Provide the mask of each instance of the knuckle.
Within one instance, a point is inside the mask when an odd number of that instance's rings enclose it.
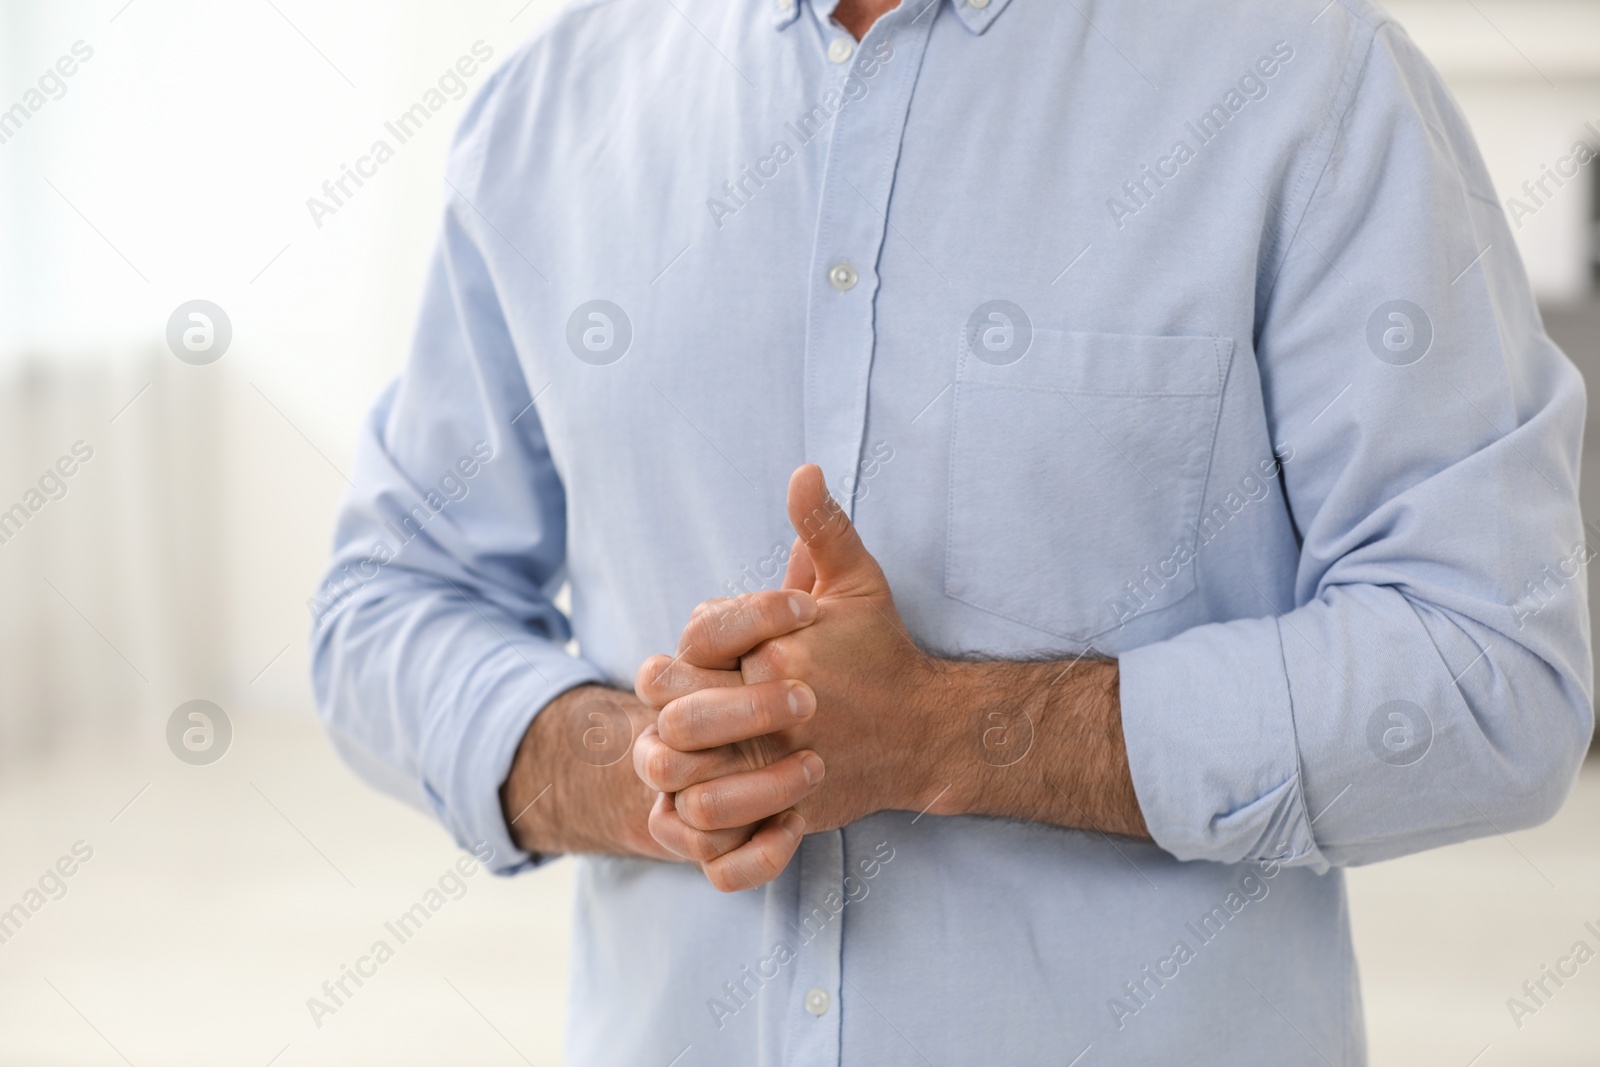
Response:
[[[683,631],[681,651],[686,654],[704,650],[712,645],[716,634],[716,626],[712,619],[712,612],[701,612],[692,618]]]
[[[671,663],[661,674],[659,683],[662,706],[680,696],[692,691],[694,667],[682,658]]]
[[[655,724],[662,742],[675,747],[681,746],[685,741],[686,725],[684,721],[689,711],[685,706],[685,698],[678,698],[668,703],[661,711]]]
[[[761,882],[753,877],[747,869],[749,848],[730,854],[711,864],[711,870],[714,874],[713,884],[720,892],[733,893],[756,887]]]
[[[722,854],[708,835],[694,831],[688,835],[686,842],[687,848],[690,858],[697,863],[709,863],[719,858]]]
[[[733,892],[756,887],[771,881],[782,871],[780,861],[766,845],[757,845],[742,850],[735,856],[730,856],[727,861],[718,865],[718,872],[725,887],[722,891]]]
[[[707,786],[701,786],[682,791],[678,797],[679,811],[684,820],[692,826],[702,829],[714,829],[720,826],[720,819],[726,809],[726,803],[719,789]]]
[[[671,792],[677,765],[676,753],[664,743],[651,742],[645,752],[643,759],[646,779],[648,783],[665,792]]]
[[[770,881],[778,875],[782,868],[780,858],[771,847],[759,850],[755,858],[756,872],[760,877],[760,882]]]
[[[793,668],[795,648],[793,642],[780,637],[765,642],[756,653],[760,665],[771,677],[788,677]]]
[[[779,666],[775,663],[771,648],[772,642],[768,641],[756,647],[741,658],[740,669],[743,680],[747,683],[769,680],[775,676]]]
[[[713,723],[713,716],[705,698],[695,697],[686,700],[680,716],[683,720],[680,731],[685,735],[684,740],[688,742],[697,741],[706,737]]]
[[[803,793],[804,780],[803,773],[796,765],[783,768],[783,774],[764,775],[761,783],[762,805],[770,812],[775,812],[786,806]],[[801,787],[796,789],[796,782]]]
[[[635,677],[635,690],[640,699],[653,704],[653,698],[660,690],[661,675],[664,667],[663,661],[667,658],[656,654],[648,658],[642,663]]]
[[[690,694],[678,698],[664,709],[657,725],[663,740],[677,749],[693,749],[705,735],[707,715],[703,699],[696,694]]]
[[[730,698],[730,713],[741,724],[747,728],[752,727],[759,728],[763,723],[765,703],[759,691],[745,685],[735,690],[735,695]]]
[[[716,603],[704,616],[706,623],[715,634],[724,632],[737,621],[744,607],[744,597],[736,597]]]

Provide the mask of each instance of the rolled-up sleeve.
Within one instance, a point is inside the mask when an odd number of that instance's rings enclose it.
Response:
[[[314,685],[321,716],[338,752],[372,784],[437,816],[463,847],[492,846],[491,869],[509,873],[539,860],[514,847],[497,795],[519,742],[536,713],[560,692],[603,678],[597,667],[567,653],[568,621],[552,602],[565,559],[565,498],[489,272],[466,223],[474,209],[464,200],[472,175],[457,170],[438,248],[432,260],[411,356],[401,377],[385,391],[362,428],[353,478],[338,517],[332,563],[311,605]],[[470,115],[455,160],[472,157]]]
[[[1464,121],[1435,74],[1399,30],[1379,28],[1355,77],[1276,271],[1261,281],[1256,350],[1271,437],[1294,449],[1280,476],[1299,547],[1293,603],[1262,602],[1260,617],[1204,625],[1121,656],[1123,721],[1135,787],[1153,838],[1178,858],[1230,862],[1268,858],[1315,867],[1363,863],[1539,823],[1553,815],[1571,788],[1593,731],[1585,536],[1577,489],[1585,401],[1582,379],[1543,331],[1508,225]]]

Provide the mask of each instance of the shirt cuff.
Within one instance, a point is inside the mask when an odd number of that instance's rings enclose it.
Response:
[[[1131,774],[1138,802],[1154,842],[1179,859],[1235,863],[1250,860],[1309,866],[1322,872],[1330,867],[1313,838],[1303,794],[1289,683],[1284,666],[1281,633],[1276,619],[1257,619],[1199,626],[1170,639],[1119,655],[1121,716]]]
[[[529,642],[518,649],[530,668],[514,672],[494,682],[472,709],[447,717],[424,746],[421,755],[423,785],[437,815],[461,847],[485,857],[484,865],[495,874],[509,875],[533,868],[549,857],[521,850],[513,841],[501,806],[500,791],[522,738],[536,715],[558,696],[580,685],[607,683],[598,668],[563,651]]]

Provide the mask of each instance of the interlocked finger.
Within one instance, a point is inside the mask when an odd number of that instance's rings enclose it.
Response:
[[[671,794],[659,794],[649,816],[648,827],[653,838],[670,852],[694,863],[701,864],[713,861],[749,842],[759,827],[752,825],[731,829],[708,832],[695,829],[684,822],[675,809]]]
[[[807,750],[793,753],[764,767],[726,775],[680,790],[675,794],[674,806],[684,821],[694,828],[707,832],[744,826],[771,817],[804,799],[822,780],[825,769],[821,758]]]
[[[702,871],[715,888],[723,892],[732,892],[755,888],[778,877],[792,858],[802,839],[806,821],[797,813],[790,811],[764,821],[748,842],[714,859],[701,864]]]
[[[655,655],[649,658],[642,664],[636,676],[635,691],[640,700],[653,709],[660,710],[673,700],[704,689],[740,685],[743,678],[738,670],[712,670],[697,666],[680,656]]]
[[[791,632],[814,621],[817,614],[816,603],[806,591],[768,590],[703,604],[693,613],[680,638],[678,657],[697,667],[725,671],[736,671],[739,657],[765,641]]]
[[[749,756],[730,746],[697,752],[683,752],[665,743],[659,736],[658,728],[652,724],[644,728],[634,742],[633,755],[635,771],[641,780],[660,792],[671,793],[729,775],[751,770],[752,762]],[[768,815],[779,809],[773,809],[757,817]]]
[[[660,739],[673,748],[684,752],[699,751],[736,743],[790,728],[810,718],[816,707],[816,697],[805,683],[791,680],[776,680],[733,686],[703,689],[674,699],[663,708],[657,722]]]

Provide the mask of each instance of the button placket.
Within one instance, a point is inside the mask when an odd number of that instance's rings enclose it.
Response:
[[[801,865],[794,917],[787,924],[783,937],[795,948],[795,974],[786,1010],[790,1055],[786,1062],[810,1064],[837,1064],[840,1053],[840,1013],[831,1009],[838,999],[840,987],[844,900],[842,893],[844,870],[844,847],[842,830],[805,836],[794,861]]]
[[[852,75],[867,84],[866,94],[845,102],[833,117],[822,181],[809,280],[805,375],[805,458],[820,465],[836,499],[854,516],[854,496],[844,489],[858,462],[866,426],[868,388],[874,345],[875,266],[885,237],[890,194],[911,97],[934,17],[914,21],[904,6],[883,16],[861,45],[870,51],[887,35],[894,51],[869,80],[856,72],[853,64],[837,73],[836,90]],[[790,997],[787,1029],[792,1038],[788,1063],[837,1064],[840,1056],[840,998],[844,895],[843,834],[837,830],[805,837],[795,861],[800,864],[798,911],[790,932],[802,941]],[[817,927],[818,912],[829,917],[813,937],[802,924]]]
[[[845,488],[859,461],[866,420],[868,387],[874,347],[873,317],[877,283],[874,270],[886,234],[890,195],[910,98],[932,23],[937,17],[911,21],[896,11],[884,16],[858,48],[850,43],[851,54],[861,56],[887,38],[894,48],[888,59],[876,59],[876,71],[870,79],[856,72],[854,63],[840,75],[836,88],[852,76],[868,86],[865,94],[845,101],[833,117],[819,203],[807,318],[805,458],[820,465],[834,497],[854,516],[854,499]],[[830,60],[834,58],[836,39],[828,48]]]

